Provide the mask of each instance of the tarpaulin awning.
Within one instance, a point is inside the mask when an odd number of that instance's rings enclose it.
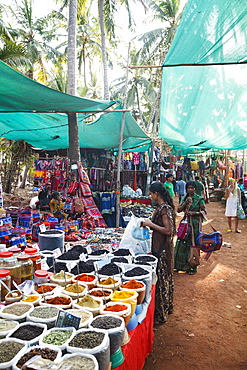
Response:
[[[247,65],[238,63],[247,59],[247,32],[243,22],[247,20],[247,1],[243,2],[224,0],[189,0],[177,32],[164,64],[162,79],[160,126],[159,136],[169,144],[183,148],[243,149],[247,148]],[[219,63],[235,63],[237,64],[212,65]]]
[[[114,111],[107,113],[102,113],[100,118],[89,124],[82,121],[90,115],[90,112],[102,112],[117,102],[113,101],[99,101],[90,99],[86,99],[62,93],[40,84],[24,76],[11,68],[2,62],[0,62],[0,136],[12,140],[23,140],[32,145],[41,149],[50,150],[69,148],[68,125],[68,119],[67,112],[83,112],[78,114],[78,120],[79,142],[81,148],[92,148],[109,149],[118,148],[119,142],[121,122],[123,113]],[[125,116],[125,127],[123,137],[123,149],[131,149],[143,146],[143,152],[146,145],[150,146],[151,140],[139,126],[130,113],[126,111]]]

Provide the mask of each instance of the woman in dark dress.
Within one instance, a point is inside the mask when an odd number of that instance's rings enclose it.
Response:
[[[157,269],[156,297],[155,298],[155,323],[165,323],[169,314],[173,313],[173,291],[174,287],[173,278],[173,237],[175,233],[175,218],[174,207],[172,199],[162,183],[158,182],[155,182],[150,185],[149,191],[152,201],[158,203],[157,208],[154,213],[151,220],[145,220],[142,225],[150,227],[153,231],[152,238],[152,253],[158,258]]]

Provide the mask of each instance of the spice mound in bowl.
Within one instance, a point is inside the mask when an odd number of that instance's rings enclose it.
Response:
[[[91,349],[96,347],[100,345],[102,342],[105,336],[105,334],[94,331],[86,331],[88,332],[83,332],[76,334],[73,338],[69,343],[69,346],[74,347],[87,349]]]
[[[57,286],[56,284],[46,284],[39,286],[36,290],[35,288],[35,292],[39,294],[46,294],[46,295],[52,292]]]
[[[35,348],[33,349],[32,349],[27,353],[22,356],[19,360],[16,365],[18,368],[22,369],[22,366],[28,361],[35,356],[40,356],[44,359],[47,359],[53,361],[56,359],[58,352],[54,350],[47,348]]]
[[[71,298],[67,296],[58,296],[54,297],[50,296],[48,296],[44,299],[42,299],[42,303],[45,304],[47,304],[59,306],[71,306]]]
[[[69,330],[52,330],[43,338],[42,342],[48,344],[59,346],[63,345],[71,336],[73,332]]]
[[[2,341],[0,344],[0,364],[9,362],[23,349],[24,345],[24,343],[20,343],[16,341],[10,340],[6,341]]]
[[[25,324],[16,329],[9,337],[12,338],[16,338],[25,341],[31,341],[36,338],[40,336],[43,333],[44,329],[43,327],[39,327],[39,326]]]
[[[63,358],[65,359],[61,362],[60,362],[58,370],[60,369],[67,368],[74,370],[76,369],[79,370],[87,369],[85,370],[94,370],[96,369],[96,365],[93,359],[85,356],[88,356],[86,355],[80,354],[82,355],[74,355],[68,358]]]
[[[34,318],[41,319],[50,319],[54,318],[54,321],[57,316],[59,311],[60,310],[56,307],[48,306],[38,306],[40,307],[36,307],[30,312],[29,316]]]

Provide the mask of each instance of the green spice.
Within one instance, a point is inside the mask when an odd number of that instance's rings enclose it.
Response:
[[[93,360],[90,358],[79,356],[73,356],[75,357],[68,358],[62,361],[59,365],[59,366],[58,370],[61,369],[63,369],[64,366],[68,366],[70,370],[93,370],[95,369],[95,365]]]
[[[11,341],[7,341],[0,343],[0,364],[11,361],[18,353],[24,346],[24,344],[19,343],[9,340]]]
[[[11,314],[18,316],[22,316],[23,315],[29,311],[31,307],[29,305],[23,304],[16,304],[12,306],[11,305],[4,308],[2,312],[4,313]]]
[[[58,346],[63,344],[71,337],[72,333],[72,331],[65,331],[54,330],[53,332],[52,330],[49,334],[44,337],[43,342],[48,344],[57,345],[59,345]]]
[[[51,318],[55,318],[57,315],[59,310],[55,307],[51,307],[39,306],[41,307],[36,307],[30,314],[30,316],[38,318],[47,319]]]
[[[10,330],[14,328],[16,328],[14,327],[18,324],[16,323],[11,321],[5,320],[0,320],[0,332],[2,332]]]

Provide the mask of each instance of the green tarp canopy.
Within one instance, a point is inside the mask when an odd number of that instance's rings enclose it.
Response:
[[[23,140],[35,147],[47,150],[51,150],[68,148],[69,144],[68,131],[68,119],[67,112],[78,112],[78,119],[79,141],[81,148],[90,148],[111,149],[118,148],[122,116],[122,112],[101,113],[101,116],[92,123],[88,124],[83,121],[87,117],[93,112],[102,112],[117,102],[113,101],[99,101],[90,99],[86,99],[65,94],[49,88],[34,81],[14,70],[2,62],[0,64],[0,136],[13,140]],[[125,115],[125,127],[123,137],[123,149],[135,150],[134,148],[139,147],[146,151],[146,145],[150,146],[151,140],[138,125],[130,113],[128,111]]]
[[[230,149],[247,149],[247,67],[245,63],[247,59],[247,1],[231,0],[189,0],[186,7],[174,39],[163,66],[161,104],[160,129],[159,136],[178,149],[187,151],[201,148]]]

